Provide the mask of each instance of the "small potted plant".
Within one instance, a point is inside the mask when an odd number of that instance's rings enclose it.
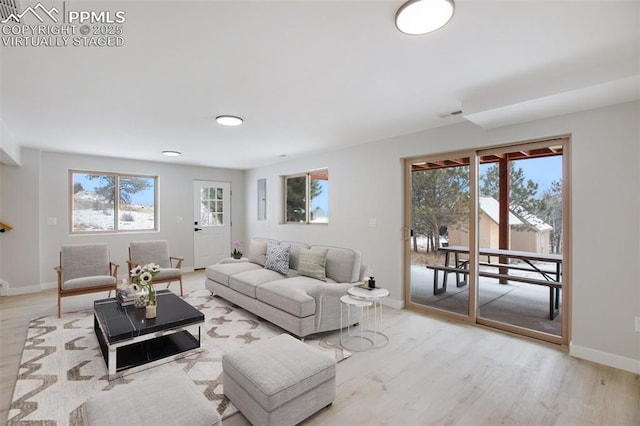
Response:
[[[233,242],[233,250],[231,254],[234,259],[239,259],[241,258],[243,254],[239,249],[242,246],[242,242],[240,241],[237,241]]]

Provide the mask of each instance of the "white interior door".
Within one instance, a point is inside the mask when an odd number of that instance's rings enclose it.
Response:
[[[215,263],[224,258],[230,257],[231,247],[230,196],[230,182],[201,181],[197,180],[194,183],[194,269],[203,268]]]

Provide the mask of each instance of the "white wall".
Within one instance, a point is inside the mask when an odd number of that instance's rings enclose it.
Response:
[[[193,180],[231,181],[232,196],[232,240],[243,240],[244,206],[244,171],[237,170],[184,166],[165,163],[43,152],[32,149],[22,149],[22,167],[4,167],[3,190],[3,218],[15,228],[0,240],[3,255],[0,261],[0,278],[9,283],[8,294],[15,294],[34,291],[55,285],[56,277],[53,269],[59,262],[59,252],[62,244],[105,242],[109,243],[112,261],[119,263],[122,277],[126,276],[129,240],[165,239],[169,241],[171,254],[184,256],[183,268],[193,268]],[[147,232],[113,234],[69,235],[69,200],[68,169],[155,175],[159,176],[159,232]],[[57,225],[47,225],[47,218],[56,218]],[[178,223],[178,216],[184,219]]]
[[[572,133],[572,174],[571,187],[573,240],[571,244],[573,255],[573,280],[571,338],[571,354],[640,373],[640,335],[634,331],[634,318],[640,315],[640,288],[637,271],[640,249],[639,137],[640,103],[634,102],[610,107],[486,131],[470,123],[465,123],[379,141],[328,153],[293,159],[276,165],[249,171],[246,176],[247,210],[246,238],[258,236],[350,247],[361,250],[364,261],[374,269],[377,282],[391,291],[391,305],[400,306],[403,300],[402,265],[402,158],[527,140]],[[282,225],[282,190],[281,175],[328,166],[330,179],[329,198],[330,222],[328,226]],[[267,177],[267,221],[256,221],[256,181]],[[369,219],[376,219],[376,227],[369,227]]]
[[[3,120],[0,118],[0,162],[9,165],[18,165],[21,163],[20,154],[20,147],[13,136],[5,125]]]
[[[40,283],[40,262],[39,231],[40,225],[39,212],[40,152],[32,150],[24,150],[21,154],[21,166],[3,166],[2,193],[2,221],[14,228],[9,232],[5,232],[0,238],[0,250],[2,254],[0,261],[0,279],[6,282],[2,290],[2,294],[12,294],[11,287],[36,286]]]

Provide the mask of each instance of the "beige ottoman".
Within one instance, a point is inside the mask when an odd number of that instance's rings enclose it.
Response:
[[[224,393],[248,420],[254,425],[295,425],[334,401],[336,389],[335,375],[336,365],[333,356],[322,352],[286,334],[282,334],[230,353],[225,353],[222,358]]]
[[[107,426],[120,425],[155,426],[159,425],[168,426],[221,426],[221,420],[213,403],[208,400],[185,373],[175,372],[160,373],[147,379],[141,379],[126,385],[119,385],[108,391],[103,391],[86,401],[82,409],[82,413],[84,426]]]

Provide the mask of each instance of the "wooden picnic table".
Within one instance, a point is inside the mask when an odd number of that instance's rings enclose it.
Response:
[[[560,290],[562,286],[562,255],[487,248],[479,248],[478,252],[479,256],[486,256],[486,260],[479,261],[480,266],[498,267],[499,271],[495,272],[483,270],[479,270],[479,276],[493,278],[503,281],[514,281],[537,285],[543,285],[549,287],[550,295],[549,316],[552,321],[558,314],[559,306]],[[444,265],[426,264],[427,268],[434,269],[434,296],[446,292],[447,278],[449,273],[456,273],[456,287],[461,287],[467,284],[466,277],[469,273],[469,247],[461,246],[447,246],[439,249],[445,254]],[[509,270],[531,271],[538,274],[543,278],[509,274]],[[533,262],[542,262],[555,264],[553,269],[545,269]],[[438,271],[443,271],[443,287],[438,287]],[[520,264],[509,263],[511,259],[520,260]],[[451,263],[451,256],[453,252],[453,263]],[[461,258],[461,255],[466,255],[466,258]]]

